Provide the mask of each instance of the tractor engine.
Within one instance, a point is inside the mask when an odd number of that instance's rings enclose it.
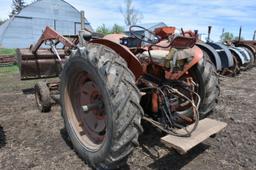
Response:
[[[184,68],[185,64],[187,64],[191,62],[193,58],[193,50],[189,49],[178,49],[172,48],[169,50],[151,50],[145,51],[140,54],[137,55],[143,66],[143,69],[144,73],[155,75],[159,77],[165,77],[165,72],[175,72],[182,71]]]
[[[155,74],[148,73],[148,74],[138,81],[138,87],[142,92],[141,105],[144,110],[145,115],[146,114],[155,121],[159,123],[159,125],[164,129],[182,128],[186,124],[190,124],[195,122],[199,119],[198,116],[198,109],[200,101],[200,97],[197,93],[193,92],[196,87],[195,83],[191,77],[184,78],[184,80],[168,80],[163,77],[159,77]],[[191,109],[191,106],[193,111],[193,115],[187,115],[185,111]],[[153,73],[157,73],[156,72],[153,67],[152,69]],[[156,74],[161,75],[161,71]],[[151,66],[154,67],[154,65]]]
[[[196,47],[194,47],[195,41],[195,37],[191,37],[181,36],[174,33],[175,27],[165,27],[156,29],[154,33],[144,28],[138,26],[134,26],[146,30],[145,35],[141,35],[133,34],[133,36],[121,38],[119,43],[129,48],[140,62],[142,66],[143,73],[141,77],[137,80],[137,84],[142,94],[141,102],[140,103],[146,115],[144,119],[153,124],[167,133],[173,134],[173,129],[178,128],[182,128],[199,120],[198,111],[200,100],[200,96],[194,91],[197,85],[193,80],[192,75],[187,70],[193,66],[193,60],[195,60],[195,55],[200,53]],[[192,131],[181,134],[174,134],[179,136],[189,136]]]
[[[186,124],[190,124],[198,120],[197,111],[199,105],[200,99],[199,95],[195,92],[196,84],[193,79],[189,74],[185,74],[184,78],[177,80],[170,79],[167,77],[168,73],[175,73],[183,70],[185,65],[192,60],[192,55],[191,49],[177,49],[173,48],[169,50],[153,50],[145,51],[136,55],[142,64],[144,73],[142,78],[138,82],[139,89],[144,93],[141,100],[141,105],[145,112],[150,118],[151,124],[152,121],[166,132],[171,133],[172,128],[181,128]],[[187,115],[182,111],[189,109],[192,105],[194,115],[192,117]]]

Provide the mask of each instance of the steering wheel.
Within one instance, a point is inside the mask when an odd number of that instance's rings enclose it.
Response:
[[[160,37],[158,36],[153,32],[141,26],[135,25],[131,25],[133,26],[130,26],[129,30],[131,34],[132,35],[138,39],[146,43],[154,45],[155,44],[159,42],[160,41]],[[141,30],[144,31],[144,35],[140,35],[136,33],[137,30],[135,29],[139,29],[140,32]]]

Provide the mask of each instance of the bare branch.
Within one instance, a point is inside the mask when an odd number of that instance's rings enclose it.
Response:
[[[124,1],[125,5],[125,9],[124,10],[121,6],[120,9],[120,11],[124,18],[124,21],[127,26],[133,25],[140,21],[143,17],[143,16],[139,11],[135,9],[133,5],[133,1],[131,0],[126,0]]]
[[[12,10],[10,14],[10,18],[11,17],[16,14],[20,12],[26,5],[24,0],[12,0]]]

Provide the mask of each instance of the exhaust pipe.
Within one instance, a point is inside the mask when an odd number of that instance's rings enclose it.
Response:
[[[239,32],[239,36],[238,41],[242,40],[241,39],[242,30],[242,26],[240,26]]]
[[[210,41],[210,37],[212,26],[208,26],[208,36],[207,41],[209,42]]]

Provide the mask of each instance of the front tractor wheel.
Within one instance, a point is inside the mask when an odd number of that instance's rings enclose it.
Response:
[[[142,132],[141,121],[143,110],[139,104],[140,100],[140,96],[139,91],[135,85],[135,79],[133,74],[128,68],[126,63],[120,56],[110,49],[102,45],[91,43],[86,48],[81,48],[73,52],[64,67],[61,77],[61,107],[66,129],[75,150],[83,160],[86,160],[89,165],[95,168],[111,169],[115,168],[119,168],[122,164],[126,163],[126,158],[132,151],[135,145],[138,144],[138,135]]]
[[[41,81],[37,83],[36,83],[34,87],[35,91],[35,98],[36,104],[38,108],[41,112],[50,112],[52,104],[51,102],[50,91],[48,87],[46,82]]]

